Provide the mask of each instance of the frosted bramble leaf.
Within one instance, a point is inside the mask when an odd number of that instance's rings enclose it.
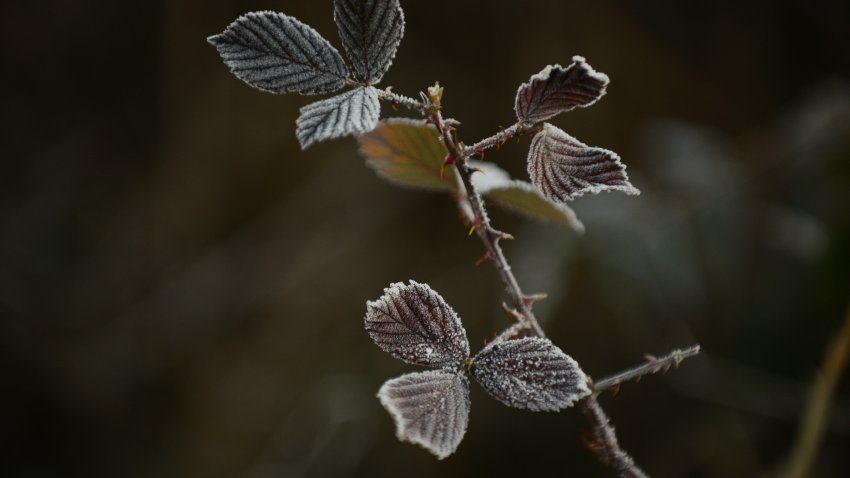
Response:
[[[592,393],[587,385],[587,377],[575,361],[546,339],[531,337],[497,343],[483,349],[473,360],[471,372],[485,390],[507,406],[535,411],[557,411],[570,406],[576,401]]]
[[[473,184],[485,199],[504,209],[527,217],[545,222],[555,222],[569,226],[580,232],[584,231],[584,226],[577,218],[573,210],[565,204],[552,201],[547,198],[529,182],[511,179],[507,172],[493,164],[475,161],[470,161],[470,166],[478,170],[472,177]]]
[[[380,113],[380,105],[377,93],[374,87],[360,87],[330,98],[307,105],[300,109],[300,115],[296,122],[296,135],[303,150],[315,143],[351,134],[361,134],[372,130],[377,126]]]
[[[467,378],[458,373],[441,370],[408,374],[389,380],[381,387],[378,396],[382,404],[394,419],[398,439],[420,445],[442,459],[452,454],[456,449],[463,437],[467,428],[469,409],[469,384]]]
[[[545,123],[542,130],[536,134],[531,143],[527,167],[531,182],[547,197],[553,200],[564,202],[589,193],[595,194],[603,191],[618,190],[630,195],[637,195],[641,192],[629,182],[624,165],[617,154],[605,149],[587,146],[553,125]]]
[[[450,191],[455,189],[457,184],[454,178],[454,168],[442,166],[448,151],[440,140],[435,127],[420,120],[400,118],[392,118],[381,122],[375,130],[359,137],[360,151],[365,158],[368,166],[382,178],[396,185],[427,190]]]
[[[457,315],[438,293],[431,289],[428,285],[411,281],[408,285],[401,283],[394,283],[384,290],[384,295],[377,300],[367,302],[367,313],[364,320],[366,330],[378,346],[395,357],[412,364],[440,367],[449,367],[460,368],[469,354],[469,346],[465,331]]]
[[[371,84],[378,83],[390,66],[404,33],[404,16],[398,0],[334,0],[334,18],[338,26],[343,45],[351,62],[355,79]]]
[[[269,11],[247,13],[232,23],[220,34],[209,37],[207,41],[215,47],[233,74],[251,86],[272,93],[282,93],[319,94],[333,92],[343,87],[349,74],[346,64],[336,49],[316,31],[293,17]]]
[[[570,110],[576,107],[585,107],[594,103],[605,94],[605,89],[609,81],[607,75],[597,72],[585,62],[584,57],[574,56],[572,64],[567,67],[556,65],[547,66],[539,73],[532,76],[528,82],[521,85],[518,90],[515,102],[515,110],[519,121],[528,124],[535,124],[546,120],[556,115]]]

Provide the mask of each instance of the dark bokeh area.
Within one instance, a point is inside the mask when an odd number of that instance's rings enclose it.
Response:
[[[295,15],[339,46],[330,2],[80,1],[8,2],[2,6],[2,171],[0,175],[0,370],[5,417],[0,436],[0,475],[12,477],[310,477],[611,476],[582,444],[583,417],[575,410],[545,415],[505,408],[473,385],[469,430],[456,455],[440,462],[418,447],[396,441],[391,420],[374,396],[382,381],[413,369],[381,352],[362,329],[365,304],[392,282],[415,278],[437,289],[462,317],[474,349],[508,323],[498,307],[504,296],[493,268],[473,265],[483,250],[466,232],[449,197],[393,188],[365,167],[351,138],[299,150],[293,121],[308,98],[270,95],[251,89],[232,76],[205,39],[247,11],[273,9]],[[578,53],[613,80],[599,104],[558,117],[554,123],[583,141],[619,152],[641,197],[612,193],[578,199],[574,207],[588,229],[583,235],[493,211],[495,224],[518,238],[505,249],[525,290],[550,294],[536,309],[551,339],[597,378],[638,363],[644,356],[699,342],[706,353],[664,376],[654,376],[602,397],[625,446],[653,477],[783,477],[813,384],[850,305],[850,9],[845,1],[615,2],[403,0],[408,31],[384,84],[410,96],[439,80],[445,87],[445,113],[462,121],[461,137],[471,143],[512,122],[515,88],[549,63],[567,63]],[[850,476],[850,384],[845,376],[839,382],[811,477]],[[524,178],[527,139],[486,157]]]

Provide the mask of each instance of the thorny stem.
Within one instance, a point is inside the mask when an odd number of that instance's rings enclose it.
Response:
[[[671,368],[677,368],[682,361],[688,358],[698,355],[700,352],[700,346],[696,345],[683,350],[677,349],[665,356],[659,358],[648,356],[646,363],[612,375],[594,383],[592,388],[594,393],[598,394],[607,390],[619,387],[621,383],[633,380],[639,381],[643,376],[667,371]]]
[[[607,415],[598,402],[596,394],[592,394],[581,400],[580,404],[582,411],[592,426],[593,441],[588,443],[588,447],[593,451],[601,462],[617,471],[622,478],[648,478],[648,475],[639,468],[629,454],[620,447],[615,431]]]
[[[486,249],[485,257],[493,262],[515,309],[505,308],[520,321],[505,329],[495,340],[504,341],[526,330],[539,337],[545,337],[545,333],[539,324],[532,310],[532,306],[537,297],[524,294],[500,246],[501,239],[513,239],[510,235],[495,229],[491,224],[482,199],[471,179],[475,170],[468,165],[467,158],[499,144],[522,132],[520,124],[514,125],[469,147],[465,147],[457,138],[455,126],[458,122],[443,119],[440,107],[423,94],[423,102],[386,90],[379,90],[379,98],[397,105],[401,105],[420,113],[436,126],[441,138],[449,153],[445,163],[454,165],[460,181],[466,192],[466,196],[457,195],[458,202],[466,200],[472,213],[473,227]],[[675,351],[667,356],[604,379],[595,386],[592,394],[580,400],[579,405],[590,423],[594,440],[589,445],[600,461],[618,472],[621,478],[649,478],[634,462],[630,455],[619,446],[615,431],[608,417],[597,401],[599,392],[612,387],[617,383],[668,368],[673,364],[698,353],[700,347],[696,346],[682,351]]]
[[[377,90],[379,99],[387,101],[394,105],[403,106],[407,108],[420,113],[426,116],[426,109],[427,105],[419,100],[395,93],[391,91],[391,87],[389,87],[384,90]]]
[[[462,156],[467,157],[471,157],[482,153],[489,148],[502,146],[502,144],[523,132],[522,127],[520,123],[517,123],[505,129],[504,129],[493,135],[478,142],[471,146],[463,148],[462,152]]]
[[[441,138],[449,152],[449,159],[454,165],[467,193],[467,197],[474,216],[474,227],[477,234],[483,243],[491,260],[492,260],[509,295],[513,304],[534,334],[540,337],[545,337],[545,333],[539,324],[531,309],[528,298],[521,289],[509,265],[500,245],[500,240],[512,237],[494,228],[491,224],[481,197],[472,182],[473,169],[468,166],[466,159],[463,155],[460,143],[453,134],[454,128],[446,125],[439,109],[431,108],[428,115],[437,128]]]

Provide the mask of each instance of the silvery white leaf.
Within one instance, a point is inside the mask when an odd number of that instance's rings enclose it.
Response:
[[[404,33],[404,15],[398,0],[334,0],[334,18],[338,26],[343,45],[351,62],[356,80],[372,84],[378,83],[390,66]]]
[[[552,200],[567,201],[585,194],[611,190],[618,190],[630,195],[636,195],[640,193],[628,180],[624,165],[617,154],[605,149],[587,146],[553,125],[545,123],[542,130],[536,134],[531,143],[527,168],[532,183]]]
[[[377,300],[367,302],[367,313],[364,320],[366,330],[378,346],[395,357],[412,364],[440,367],[449,367],[460,368],[469,354],[469,346],[465,331],[457,315],[441,296],[427,285],[411,281],[409,285],[394,283],[384,290],[384,295]]]
[[[441,459],[451,455],[456,449],[463,437],[467,428],[469,409],[469,384],[467,378],[456,372],[439,370],[408,374],[389,380],[381,387],[377,397],[394,419],[398,439],[420,445],[427,449]]]
[[[208,42],[217,48],[219,53],[234,75],[255,88],[272,93],[282,93],[297,92],[303,94],[317,94],[333,92],[343,87],[349,74],[343,59],[335,48],[316,31],[293,17],[270,11],[251,12],[238,18],[220,34],[209,37]]]
[[[534,124],[548,119],[562,112],[568,111],[576,107],[585,107],[594,103],[605,94],[605,88],[609,82],[607,75],[597,72],[585,62],[584,57],[574,56],[572,64],[565,68],[559,65],[549,65],[539,73],[532,76],[529,82],[522,84],[519,88],[516,96],[515,109],[519,121],[528,124]]]
[[[376,89],[372,87],[359,87],[333,97],[304,106],[300,110],[300,115],[296,122],[296,135],[303,150],[315,143],[351,134],[361,134],[372,130],[377,126],[380,114],[380,105]]]
[[[473,375],[490,394],[508,406],[536,411],[556,411],[570,406],[576,401],[590,394],[586,376],[576,362],[547,339],[530,337],[491,344],[484,349],[473,359],[472,370]]]

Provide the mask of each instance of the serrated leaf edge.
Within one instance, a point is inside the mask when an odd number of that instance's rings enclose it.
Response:
[[[458,371],[450,369],[436,369],[423,372],[415,372],[388,379],[381,387],[376,395],[382,405],[390,415],[396,428],[396,436],[399,441],[410,443],[421,446],[436,456],[440,461],[454,453],[465,435],[468,425],[468,418],[470,405],[469,394],[469,380],[462,374]],[[453,375],[466,385],[466,397],[467,413],[464,421],[464,425],[460,439],[454,448],[446,453],[441,453],[431,447],[429,443],[423,440],[415,438],[410,438],[405,434],[406,426],[402,412],[395,405],[389,397],[387,392],[388,384],[392,381],[414,373],[424,374],[441,372]]]
[[[524,89],[529,88],[535,80],[546,81],[551,75],[553,70],[558,69],[568,69],[575,66],[584,69],[588,75],[604,83],[599,95],[597,98],[586,104],[582,105],[578,105],[575,107],[585,108],[591,106],[600,100],[607,92],[607,85],[611,82],[607,74],[597,71],[587,63],[585,57],[575,54],[572,58],[572,63],[566,67],[557,64],[547,65],[544,69],[530,77],[528,81],[523,83],[517,88],[517,92],[515,96],[514,109],[518,121],[523,123],[527,120],[521,117],[517,107],[519,103],[518,99]],[[533,125],[546,120],[547,118],[533,123]],[[571,111],[574,107],[561,112]]]

